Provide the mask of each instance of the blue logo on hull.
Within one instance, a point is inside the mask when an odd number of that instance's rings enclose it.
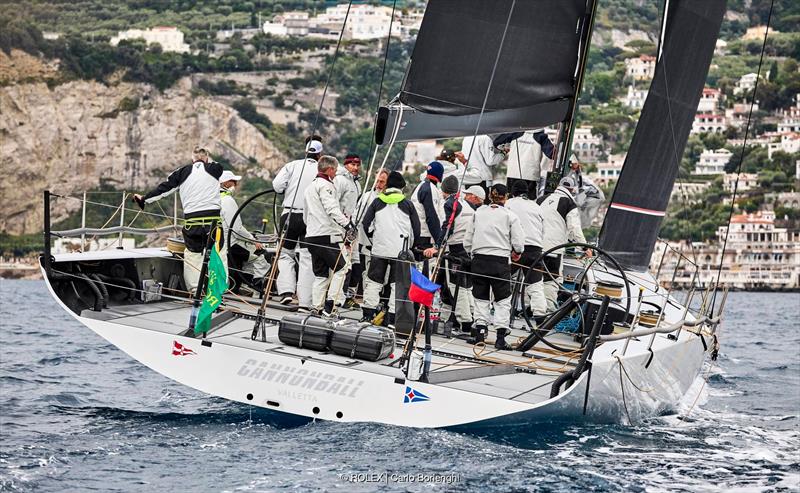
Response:
[[[424,394],[417,390],[412,389],[410,386],[406,386],[404,398],[404,403],[422,402],[430,400],[430,398]]]

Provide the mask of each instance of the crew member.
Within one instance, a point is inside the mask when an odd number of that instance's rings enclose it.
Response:
[[[504,207],[507,196],[507,187],[502,184],[494,184],[490,192],[490,205],[481,207],[474,213],[472,235],[465,240],[465,248],[472,253],[471,271],[473,275],[473,295],[475,299],[475,322],[469,342],[476,343],[484,341],[492,318],[489,301],[494,298],[494,324],[497,335],[495,345],[496,349],[511,349],[504,337],[509,334],[511,299],[512,292],[510,283],[511,269],[509,258],[516,263],[524,249],[525,235],[517,215]]]
[[[543,231],[543,220],[541,207],[533,200],[529,200],[527,182],[523,179],[514,180],[510,199],[506,202],[505,207],[516,214],[519,218],[525,235],[524,250],[517,264],[522,267],[524,276],[524,290],[522,294],[535,317],[543,316],[546,312],[546,303],[543,288],[542,266],[541,261]]]
[[[358,155],[351,153],[345,157],[343,166],[340,166],[334,179],[334,183],[341,209],[350,222],[355,224],[357,220],[356,214],[359,199],[362,192],[359,177],[362,161]],[[345,285],[344,301],[343,306],[347,308],[358,308],[359,306],[354,299],[356,292],[359,278],[362,273],[357,242],[356,240],[351,246],[351,254],[350,258],[351,268],[348,273]]]
[[[393,171],[388,176],[386,187],[368,207],[362,220],[363,227],[372,242],[371,259],[364,283],[364,293],[362,311],[364,320],[373,320],[380,300],[380,293],[386,284],[391,284],[387,310],[387,326],[394,326],[395,308],[395,261],[402,250],[405,240],[411,247],[420,237],[420,221],[414,206],[403,194],[405,181],[400,173]]]
[[[350,245],[355,239],[356,232],[342,211],[336,196],[336,189],[333,182],[339,163],[334,156],[322,156],[317,163],[318,173],[305,192],[303,218],[306,225],[306,241],[311,255],[314,278],[312,293],[312,307],[319,313],[324,306],[323,314],[328,315],[333,313],[334,304],[343,287],[346,274],[349,267]]]
[[[184,281],[188,291],[194,291],[199,284],[204,252],[211,232],[211,226],[214,221],[221,229],[219,179],[223,172],[222,165],[210,160],[208,150],[198,147],[193,151],[193,163],[179,168],[171,173],[166,180],[145,195],[134,194],[133,199],[142,210],[146,204],[154,202],[178,190],[184,215],[183,237],[186,249],[184,253]],[[220,248],[224,249],[224,239],[220,244]],[[221,256],[226,255],[222,249]]]
[[[306,158],[287,163],[280,171],[273,181],[274,192],[283,194],[283,209],[279,222],[279,230],[283,232],[283,242],[278,260],[278,271],[276,281],[276,288],[282,305],[292,303],[294,294],[297,289],[299,305],[303,307],[311,307],[312,261],[305,242],[306,226],[304,219],[305,192],[317,174],[317,163],[323,148],[321,141],[312,138],[306,145]],[[295,270],[296,258],[295,250],[299,244],[299,260],[297,274]]]
[[[437,239],[441,237],[441,225],[444,215],[442,194],[438,186],[442,179],[443,173],[443,165],[437,161],[433,161],[427,167],[426,179],[417,186],[412,194],[411,201],[415,206],[421,224],[419,246],[425,248],[431,248]],[[427,261],[422,272],[427,275]]]
[[[230,266],[229,277],[233,279],[234,293],[247,294],[241,284],[247,284],[254,288],[259,293],[263,291],[265,277],[270,269],[270,264],[264,256],[264,245],[256,240],[252,234],[242,224],[241,216],[232,221],[238,210],[238,205],[233,195],[241,177],[225,169],[220,178],[221,217],[225,231],[230,231],[230,243],[226,260]]]
[[[480,135],[474,138],[469,137],[463,138],[461,151],[467,160],[467,175],[464,180],[463,187],[465,188],[474,185],[478,185],[482,187],[487,194],[493,182],[495,169],[505,158],[508,152],[509,148],[508,144],[503,144],[499,147],[496,147],[491,136],[487,135]]]
[[[536,201],[541,207],[545,235],[542,240],[542,248],[545,252],[559,245],[570,242],[586,243],[586,241],[582,231],[579,210],[573,196],[578,187],[570,177],[563,177],[557,189],[551,194],[541,197]],[[544,276],[544,290],[548,311],[553,311],[556,307],[558,292],[561,281],[561,260],[565,249],[561,248],[550,253],[543,258]],[[591,250],[587,250],[586,255],[592,255]]]
[[[440,248],[446,243],[448,255],[445,265],[444,274],[439,276],[446,288],[443,292],[442,320],[447,321],[453,313],[459,329],[463,335],[471,333],[473,321],[474,301],[471,290],[472,284],[468,274],[470,257],[464,246],[465,239],[472,234],[474,211],[483,204],[485,197],[483,189],[476,185],[458,194],[458,181],[453,175],[443,180],[442,191],[446,198],[444,205],[444,219],[442,225],[442,235],[436,246],[425,251],[425,256],[430,258],[437,254]]]
[[[538,186],[541,176],[543,161],[553,158],[555,148],[543,128],[525,132],[518,138],[511,142],[507,164],[507,176],[506,183],[509,190],[513,190],[514,183],[519,180],[523,180],[526,184],[528,197],[535,198],[537,194]]]
[[[358,206],[357,219],[362,218],[369,206],[385,188],[389,174],[389,170],[382,168],[376,171],[374,187],[363,195],[359,200]],[[356,276],[361,279],[363,272],[368,272],[371,252],[371,241],[364,230],[363,221],[357,225],[358,229],[358,239],[359,259],[361,266],[361,273]],[[357,274],[350,274],[352,276]]]
[[[566,176],[571,178],[576,185],[575,201],[580,211],[581,226],[585,228],[589,227],[596,216],[601,206],[605,200],[605,196],[602,190],[590,179],[582,175],[582,166],[572,154],[569,164],[570,169]]]

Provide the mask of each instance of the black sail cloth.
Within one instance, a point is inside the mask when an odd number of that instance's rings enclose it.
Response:
[[[575,74],[581,43],[586,34],[584,29],[594,0],[517,0],[501,50],[501,42],[513,0],[429,0],[417,39],[408,71],[398,101],[406,106],[397,141],[469,135],[474,133],[499,50],[500,54],[479,132],[483,134],[516,131],[543,126],[562,121],[567,117],[574,94]],[[384,135],[390,135],[397,115],[395,105],[379,112],[376,135],[377,142],[384,143]]]
[[[670,0],[661,45],[662,54],[656,64],[655,73],[601,231],[599,246],[617,259],[624,268],[641,271],[647,269],[676,178],[680,162],[704,85],[726,7],[726,0]]]

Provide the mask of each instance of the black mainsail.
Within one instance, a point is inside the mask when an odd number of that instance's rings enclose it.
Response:
[[[594,0],[476,0],[429,0],[406,76],[398,97],[388,106],[380,109],[376,126],[376,142],[383,143],[391,133],[402,107],[402,121],[395,140],[404,141],[472,135],[475,131],[498,52],[499,60],[480,126],[481,134],[519,131],[553,124],[568,119],[574,101],[578,62],[588,34],[587,27]],[[513,11],[505,39],[499,51],[504,29],[513,4]]]
[[[726,7],[726,0],[668,0],[655,72],[650,88],[600,234],[599,246],[612,255],[626,268],[642,271],[647,269],[678,171],[680,162],[704,85]]]

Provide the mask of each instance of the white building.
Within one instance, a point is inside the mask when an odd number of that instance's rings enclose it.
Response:
[[[581,126],[576,128],[573,134],[573,139],[572,148],[573,152],[577,157],[580,162],[591,163],[597,162],[598,158],[603,151],[602,140],[602,136],[592,134],[592,126]]]
[[[729,162],[732,155],[731,151],[723,148],[711,151],[707,149],[702,152],[698,161],[695,166],[694,174],[702,175],[721,174],[725,174],[725,165]]]
[[[758,80],[758,75],[754,73],[749,73],[742,76],[735,84],[734,91],[733,91],[735,95],[741,94],[754,89],[757,78]]]
[[[220,30],[216,32],[216,40],[222,42],[228,41],[235,36],[238,35],[240,36],[242,40],[248,40],[252,39],[255,35],[260,33],[263,29],[255,28],[239,28],[231,27],[231,29]]]
[[[626,154],[613,154],[608,157],[607,162],[601,162],[597,164],[597,172],[591,178],[597,183],[601,185],[606,185],[619,179],[626,156]]]
[[[788,153],[793,153],[800,152],[800,133],[792,132],[782,133],[779,142],[773,142],[768,145],[768,157],[771,161],[774,152],[781,151]]]
[[[625,76],[636,81],[644,81],[653,79],[655,69],[656,61],[655,57],[647,55],[641,55],[637,58],[629,58],[624,61],[626,70]]]
[[[727,55],[727,49],[728,43],[722,39],[719,39],[716,41],[714,54],[722,56]]]
[[[777,126],[777,130],[779,133],[790,132],[800,132],[800,94],[795,95],[795,106],[789,108],[781,112],[782,119]]]
[[[262,28],[263,33],[267,35],[278,36],[288,36],[288,31],[287,27],[283,23],[283,18],[277,15],[273,21],[267,21],[263,23]]]
[[[307,12],[297,11],[290,11],[277,16],[273,19],[275,23],[283,25],[286,29],[286,35],[291,36],[307,36],[309,33],[309,15]]]
[[[738,184],[737,193],[750,190],[756,188],[758,185],[758,174],[754,173],[742,173],[738,175],[739,184]],[[733,193],[735,184],[737,179],[737,173],[726,173],[723,178],[723,187],[728,193]]]
[[[175,27],[153,27],[155,28],[145,30],[135,29],[119,32],[118,35],[110,39],[110,44],[116,46],[123,40],[143,39],[148,45],[153,44],[159,44],[164,52],[169,52],[188,53],[190,50],[190,46],[184,42],[184,34]]]
[[[409,142],[405,148],[404,159],[402,166],[402,173],[406,174],[415,172],[417,166],[426,165],[436,159],[442,148],[435,140],[424,140],[422,141]]]
[[[374,39],[387,37],[389,33],[389,27],[393,11],[390,7],[361,4],[355,4],[351,6],[344,33],[344,39],[363,40]],[[348,4],[341,4],[334,6],[328,7],[325,12],[310,20],[311,25],[316,28],[326,28],[331,31],[338,31],[344,22],[348,8]],[[397,22],[393,27],[393,35],[400,35],[402,28],[402,22]],[[396,21],[399,21],[399,13],[396,13]]]
[[[711,181],[694,181],[678,180],[673,186],[671,193],[670,200],[676,203],[683,203],[684,200],[691,204],[698,203],[703,192],[705,192],[711,185]]]
[[[693,123],[691,133],[693,134],[706,132],[717,133],[722,133],[726,128],[727,124],[725,116],[705,113],[696,114]]]
[[[628,87],[626,96],[622,97],[621,101],[625,106],[636,109],[641,109],[646,99],[648,93],[648,89],[638,89],[633,85],[629,85]]]
[[[699,113],[716,113],[717,110],[722,99],[722,92],[716,89],[706,87],[702,91],[702,95],[696,111]]]

